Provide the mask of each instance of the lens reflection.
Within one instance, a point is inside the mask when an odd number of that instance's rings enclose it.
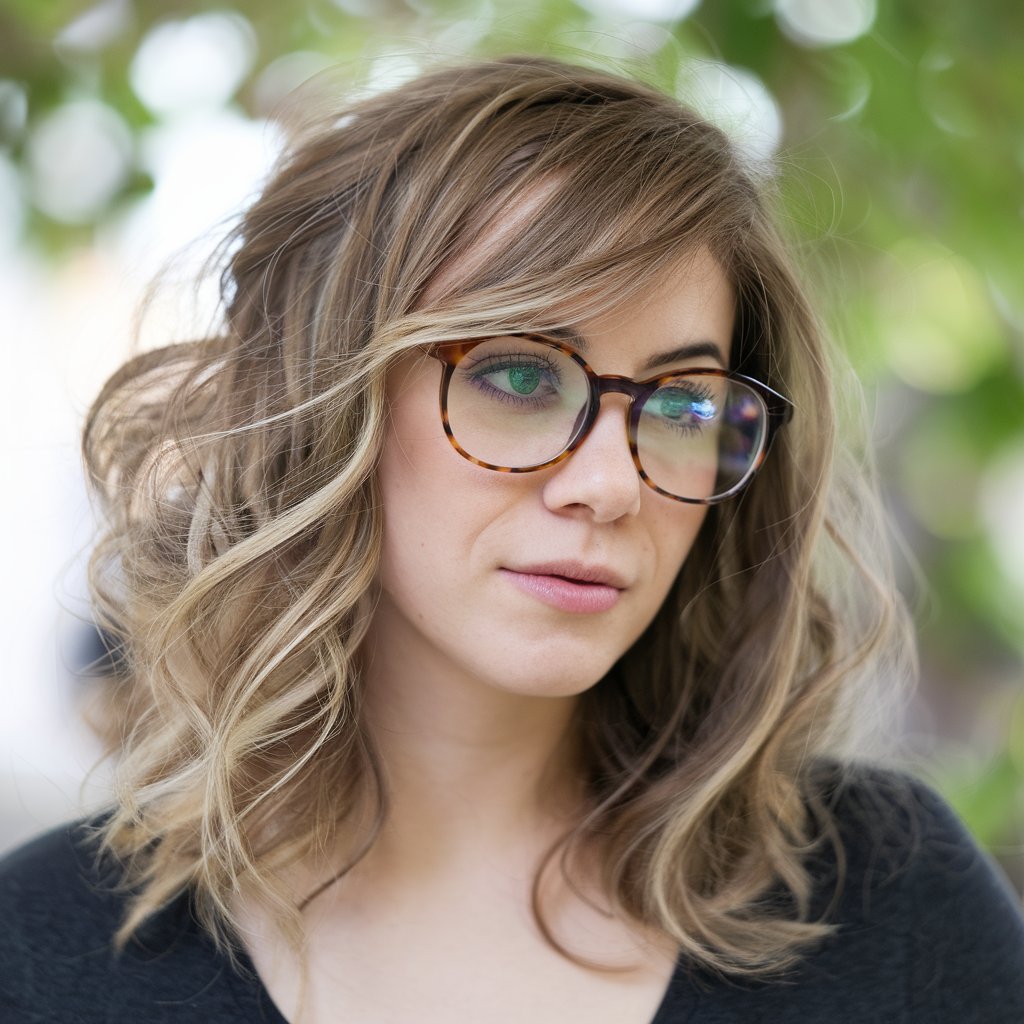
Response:
[[[763,447],[767,412],[759,396],[745,384],[712,375],[681,376],[658,388],[643,406],[638,420],[637,441],[640,462],[653,483],[675,496],[704,500],[727,494],[742,482],[753,467]]]

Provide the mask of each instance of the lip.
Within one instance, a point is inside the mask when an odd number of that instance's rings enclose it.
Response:
[[[621,574],[610,568],[596,563],[587,563],[577,560],[560,560],[526,565],[503,567],[510,571],[530,575],[560,577],[577,583],[605,585],[620,590],[626,589],[628,585],[626,578]]]
[[[576,613],[591,614],[608,611],[616,604],[627,585],[623,576],[608,567],[573,561],[561,561],[513,567],[501,567],[500,572],[516,587],[544,603],[563,611]]]

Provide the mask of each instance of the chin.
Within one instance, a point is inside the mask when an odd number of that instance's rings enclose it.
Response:
[[[597,684],[609,671],[616,659],[610,656],[600,657],[590,651],[590,656],[552,657],[541,648],[536,655],[505,661],[506,670],[496,674],[493,665],[489,667],[489,671],[480,674],[480,679],[488,679],[492,686],[508,693],[526,696],[561,698],[578,696]]]

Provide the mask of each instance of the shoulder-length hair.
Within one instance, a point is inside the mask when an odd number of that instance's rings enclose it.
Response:
[[[266,899],[288,935],[301,936],[301,909],[281,879],[289,864],[341,846],[340,874],[369,848],[387,812],[386,787],[363,716],[358,650],[372,612],[382,533],[375,469],[387,423],[384,375],[402,352],[423,344],[573,324],[658,281],[690,253],[710,252],[732,282],[738,300],[731,364],[788,395],[796,407],[759,476],[739,499],[711,508],[672,592],[644,635],[578,703],[587,803],[537,873],[575,849],[598,847],[607,894],[621,912],[670,936],[697,965],[738,974],[777,971],[830,931],[829,923],[811,918],[807,851],[835,831],[809,780],[815,762],[838,751],[865,687],[866,667],[903,642],[901,611],[884,573],[870,570],[850,538],[871,519],[871,508],[848,483],[835,501],[833,372],[822,334],[772,221],[761,181],[722,132],[668,95],[613,75],[545,59],[511,58],[436,70],[389,92],[358,101],[297,138],[232,237],[222,286],[226,325],[216,336],[136,356],[108,382],[88,416],[83,451],[108,519],[91,567],[98,620],[116,639],[122,667],[114,730],[120,754],[117,806],[103,827],[106,846],[123,858],[133,898],[119,940],[186,888],[208,930],[230,945],[239,888]],[[487,255],[430,295],[440,272],[518,205],[529,210]],[[537,883],[533,909],[545,926]]]

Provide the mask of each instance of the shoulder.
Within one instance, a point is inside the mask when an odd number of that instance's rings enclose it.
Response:
[[[15,925],[19,935],[34,946],[54,942],[88,942],[90,938],[112,935],[118,926],[122,903],[115,894],[117,878],[108,866],[105,872],[90,841],[93,830],[91,823],[82,822],[60,827],[38,837],[0,859],[0,912],[4,921]],[[5,951],[10,939],[9,929],[7,936],[0,932]]]
[[[815,887],[809,917],[830,923],[835,931],[783,975],[757,981],[680,980],[679,1004],[669,1002],[659,1023],[677,1019],[668,1010],[692,1005],[708,1023],[742,1020],[751,1024],[885,1022],[889,1024],[962,1024],[966,1021],[1011,1024],[1024,1022],[1024,921],[1019,900],[994,862],[980,850],[952,809],[932,788],[906,774],[873,767],[829,764],[816,767],[806,786],[807,803],[826,836],[806,861]]]
[[[824,915],[838,925],[837,933],[821,950],[818,962],[866,985],[877,995],[887,992],[904,1013],[893,1020],[951,1021],[983,1019],[994,1024],[1024,1020],[1024,921],[1020,898],[991,857],[979,848],[958,816],[932,787],[906,774],[869,766],[831,767],[819,776],[818,798],[831,812],[841,841],[828,857],[817,859],[818,877],[839,885],[822,885],[820,910],[828,899],[832,911]]]
[[[811,793],[811,808],[825,809],[835,824],[842,845],[839,855],[846,873],[866,890],[897,890],[906,901],[922,897],[936,889],[949,895],[968,891],[986,898],[986,904],[1011,910],[1007,924],[1020,924],[1019,899],[990,856],[980,849],[956,813],[932,787],[906,773],[868,765],[826,765],[817,773]]]
[[[127,909],[118,864],[112,857],[100,857],[95,839],[97,820],[62,826],[0,858],[0,1019],[17,1024],[39,1021],[113,1022],[145,1020],[152,1022],[203,1019],[224,1021],[261,1019],[249,1013],[248,998],[258,990],[233,974],[228,960],[220,955],[193,920],[187,898],[178,899],[158,915],[121,951],[116,950],[113,939]]]

